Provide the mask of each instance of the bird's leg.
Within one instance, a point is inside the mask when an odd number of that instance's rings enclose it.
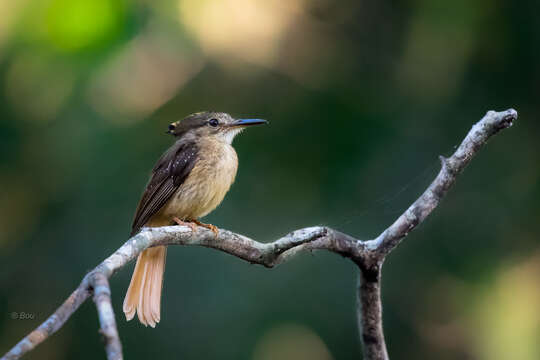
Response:
[[[183,221],[177,217],[173,217],[173,221],[177,224],[183,226],[188,226],[194,233],[196,230],[197,224],[191,221]]]
[[[206,228],[212,231],[215,235],[216,238],[218,235],[219,229],[215,226],[211,224],[209,224],[203,223],[196,219],[195,219],[191,221],[198,225]]]

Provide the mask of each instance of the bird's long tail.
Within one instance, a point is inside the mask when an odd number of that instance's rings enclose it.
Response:
[[[128,290],[123,305],[123,310],[128,321],[132,319],[136,312],[141,323],[153,327],[160,321],[160,308],[162,285],[166,259],[166,246],[158,246],[144,250],[138,257]]]

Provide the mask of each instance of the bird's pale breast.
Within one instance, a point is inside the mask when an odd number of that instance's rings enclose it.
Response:
[[[225,195],[234,181],[236,175],[238,164],[238,160],[234,148],[230,145],[214,139],[207,139],[200,143],[199,157],[194,167],[184,182],[166,204],[158,216],[161,218],[165,217],[168,221],[175,216],[181,219],[195,219],[206,215],[217,207],[222,201]]]

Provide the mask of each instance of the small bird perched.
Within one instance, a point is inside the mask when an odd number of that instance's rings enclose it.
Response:
[[[160,158],[154,167],[149,181],[136,210],[132,226],[131,237],[143,227],[159,227],[173,224],[188,225],[193,229],[197,225],[207,227],[217,234],[217,227],[199,222],[198,218],[205,216],[218,206],[234,181],[238,164],[237,154],[231,144],[235,136],[248,126],[268,123],[260,119],[234,119],[229,114],[213,112],[200,112],[188,116],[182,120],[170,124],[167,133],[172,134],[177,140]],[[166,255],[166,246],[158,246],[144,250],[138,257],[132,278],[124,300],[123,310],[129,322],[137,312],[140,323],[154,327],[160,320],[160,312],[161,294]]]

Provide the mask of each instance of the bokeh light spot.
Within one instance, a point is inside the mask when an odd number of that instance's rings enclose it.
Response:
[[[90,84],[88,92],[88,99],[97,112],[116,123],[130,123],[141,119],[157,109],[174,96],[180,89],[184,85],[202,69],[203,63],[200,57],[186,49],[181,42],[172,39],[160,31],[149,26],[145,31],[123,47],[118,50],[116,54],[97,71]]]
[[[59,49],[67,51],[75,51],[99,45],[105,42],[119,32],[124,19],[124,8],[121,1],[105,0],[56,0],[48,7],[46,23],[49,40]]]
[[[540,358],[540,307],[540,288],[537,283],[540,276],[540,254],[535,254],[528,259],[512,266],[502,267],[493,285],[480,289],[477,300],[471,308],[471,325],[474,329],[474,348],[478,359],[501,360],[505,359],[524,360]]]
[[[332,357],[324,342],[314,331],[307,327],[295,324],[284,324],[272,329],[262,336],[259,342],[256,346],[253,358],[255,360],[273,360],[277,359],[284,360],[331,360]]]
[[[202,48],[209,54],[221,57],[231,57],[269,66],[275,63],[279,55],[278,51],[281,40],[286,33],[289,27],[298,16],[303,8],[303,2],[299,0],[290,1],[262,0],[184,0],[179,2],[180,20],[191,34],[198,40]]]

